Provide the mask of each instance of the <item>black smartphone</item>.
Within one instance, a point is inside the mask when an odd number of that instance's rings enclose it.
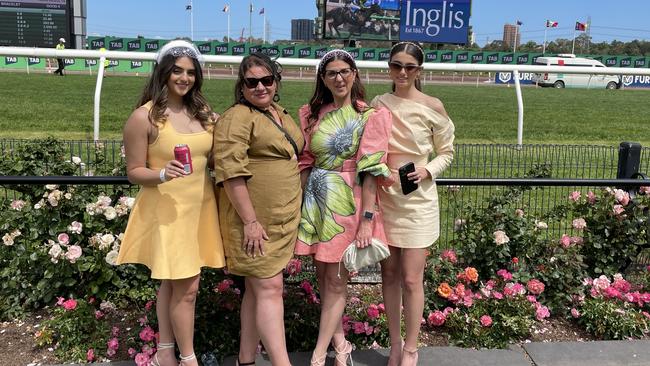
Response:
[[[408,179],[408,174],[415,171],[415,167],[413,162],[410,162],[400,167],[398,171],[403,194],[406,195],[414,191],[418,188],[418,184],[413,181]]]

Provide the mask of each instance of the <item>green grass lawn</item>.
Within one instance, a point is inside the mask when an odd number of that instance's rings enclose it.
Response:
[[[650,90],[625,90],[545,89],[523,88],[525,114],[524,121],[524,144],[592,144],[616,146],[622,141],[635,141],[650,147],[650,129],[648,125]],[[64,78],[43,74],[0,73],[0,85],[4,85],[0,100],[0,138],[25,138],[51,136],[64,139],[92,139],[93,127],[93,105],[95,77],[87,75],[70,75]],[[443,101],[456,126],[457,143],[516,143],[517,127],[517,108],[514,88],[466,85],[459,86],[427,85],[424,92],[438,97]],[[100,139],[120,139],[123,124],[131,112],[146,81],[144,77],[111,76],[105,79],[102,93]],[[205,80],[204,93],[215,110],[221,112],[233,103],[233,80]],[[281,89],[282,103],[295,117],[298,107],[307,102],[313,90],[313,82],[285,82]],[[367,85],[368,99],[389,90],[388,84]]]

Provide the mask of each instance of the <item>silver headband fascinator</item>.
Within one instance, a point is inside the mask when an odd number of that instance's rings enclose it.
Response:
[[[197,60],[201,63],[203,63],[203,59],[200,52],[195,45],[187,41],[183,40],[173,40],[164,45],[159,51],[157,55],[156,62],[159,64],[166,55],[170,54],[177,58],[177,57],[186,56]]]
[[[422,48],[419,44],[413,42],[405,41],[404,41],[396,43],[393,47],[392,45],[391,51],[396,47],[402,45],[412,46],[418,49],[423,56],[424,54],[424,52]]]
[[[348,59],[352,62],[351,66],[356,69],[356,64],[352,55],[348,52],[342,49],[334,49],[329,51],[322,57],[320,62],[318,66],[318,72],[321,73],[325,65],[331,60],[335,58],[339,58]]]

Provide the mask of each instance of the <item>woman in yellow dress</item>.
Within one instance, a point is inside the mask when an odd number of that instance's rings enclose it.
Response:
[[[447,114],[441,101],[422,92],[419,81],[424,55],[419,45],[409,42],[401,42],[392,47],[389,60],[390,76],[393,81],[393,92],[376,97],[370,105],[388,108],[392,114],[392,128],[388,151],[388,165],[393,173],[407,163],[415,163],[415,171],[408,174],[408,179],[418,184],[418,189],[404,196],[399,182],[389,187],[383,187],[379,192],[381,205],[384,215],[384,226],[390,248],[391,256],[382,262],[382,282],[385,307],[388,318],[391,348],[388,366],[409,366],[417,364],[417,346],[424,305],[423,277],[427,248],[439,238],[439,217],[438,200],[435,179],[451,162],[453,157],[454,126]],[[400,328],[402,298],[404,303],[406,338],[402,343]]]
[[[157,297],[156,309],[160,335],[157,351],[151,361],[153,365],[168,366],[179,365],[174,353],[174,342],[178,343],[181,366],[197,366],[193,345],[195,301],[202,267],[224,267],[224,257],[213,185],[206,169],[212,146],[212,131],[214,123],[211,110],[201,92],[202,72],[199,60],[200,54],[194,45],[185,41],[176,40],[168,43],[160,50],[155,67],[136,109],[126,122],[123,135],[129,181],[142,186],[136,198],[119,253],[117,263],[142,263],[151,270],[151,277],[162,281]],[[188,174],[180,162],[175,160],[174,149],[177,144],[186,144],[191,152],[193,171]]]
[[[227,261],[228,270],[233,274],[245,277],[245,290],[241,307],[241,329],[238,365],[253,365],[260,339],[268,353],[271,363],[276,366],[289,366],[284,329],[283,286],[283,270],[293,255],[300,220],[301,190],[297,157],[302,150],[304,142],[299,128],[284,108],[277,103],[279,83],[281,78],[279,65],[264,54],[255,53],[244,58],[241,63],[235,88],[235,104],[222,115],[214,131],[214,158],[217,184],[223,186],[218,195],[219,214]]]

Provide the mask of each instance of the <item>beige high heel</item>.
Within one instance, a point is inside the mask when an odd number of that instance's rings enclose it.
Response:
[[[310,366],[325,366],[327,354],[327,351],[320,356],[318,357],[314,352],[310,361]]]
[[[186,356],[180,355],[180,359],[179,366],[183,366],[184,365],[186,361],[190,361],[196,359],[196,357],[194,353],[193,353],[190,355]]]
[[[335,361],[341,364],[347,365],[348,358],[349,359],[351,366],[355,366],[352,359],[351,354],[354,348],[352,344],[349,341],[345,340],[341,346],[341,344],[337,345],[332,345],[336,353]]]
[[[414,365],[416,365],[417,366],[419,354],[418,353],[418,348],[410,349],[404,346],[402,348],[402,354],[407,353],[413,356],[415,361]]]
[[[159,351],[161,350],[168,349],[173,349],[176,343],[172,342],[170,343],[158,343],[158,344],[156,348],[156,352],[153,357],[151,361],[151,365],[154,366],[161,366],[157,356]]]

